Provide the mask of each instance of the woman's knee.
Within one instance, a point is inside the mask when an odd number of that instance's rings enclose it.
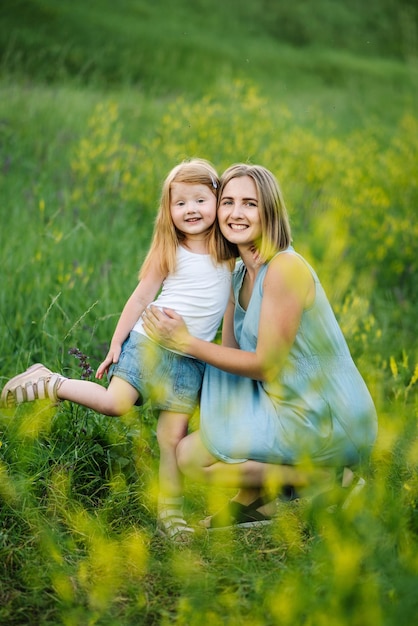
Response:
[[[192,458],[193,460],[192,448],[191,443],[189,439],[190,435],[181,440],[178,444],[176,449],[177,463],[179,468],[183,473],[187,475],[190,468],[193,464]]]
[[[197,479],[204,479],[209,468],[216,460],[210,454],[202,443],[198,432],[194,432],[186,437],[178,444],[176,453],[177,455],[177,463],[179,468],[184,475]]]

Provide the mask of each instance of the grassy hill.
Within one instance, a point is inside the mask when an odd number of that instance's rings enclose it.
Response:
[[[186,90],[191,93],[206,91],[221,76],[246,76],[270,86],[277,80],[287,80],[292,88],[313,72],[326,84],[338,84],[342,78],[341,66],[355,75],[370,72],[372,76],[377,71],[369,61],[379,60],[390,69],[395,61],[407,64],[416,59],[416,9],[410,0],[370,0],[367,4],[357,0],[309,2],[305,0],[292,4],[270,0],[255,2],[232,0],[221,2],[179,0],[175,3],[168,1],[122,0],[115,2],[92,0],[88,2],[64,0],[3,0],[1,9],[0,48],[4,71],[18,72],[33,80],[59,81],[71,77],[85,83],[93,82],[108,85],[135,85],[149,92],[154,90],[159,93]]]

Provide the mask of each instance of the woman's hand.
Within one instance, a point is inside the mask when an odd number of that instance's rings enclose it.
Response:
[[[173,310],[168,308],[161,310],[152,304],[144,312],[142,316],[144,327],[150,338],[167,348],[183,353],[187,354],[191,336],[182,317]]]

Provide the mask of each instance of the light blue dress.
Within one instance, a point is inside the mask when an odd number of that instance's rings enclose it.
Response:
[[[226,463],[238,463],[250,459],[266,462],[294,465],[309,459],[316,464],[338,466],[353,466],[368,458],[377,435],[377,415],[371,396],[351,356],[346,342],[328,300],[316,274],[309,264],[298,255],[306,263],[315,281],[316,293],[313,305],[304,311],[294,344],[284,367],[275,381],[267,383],[229,374],[207,364],[202,388],[200,425],[202,440],[210,453]],[[236,340],[242,350],[255,351],[256,347],[264,280],[268,264],[259,270],[247,311],[239,305],[239,294],[245,274],[245,265],[240,261],[233,275],[232,284],[235,296],[234,328]],[[296,254],[292,247],[285,251]]]

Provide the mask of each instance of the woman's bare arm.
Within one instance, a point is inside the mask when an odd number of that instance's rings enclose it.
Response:
[[[228,329],[228,345],[220,345],[202,340],[190,335],[181,317],[171,310],[159,311],[154,306],[146,312],[144,322],[146,331],[152,336],[168,347],[202,360],[225,371],[263,381],[272,380],[281,368],[294,341],[303,311],[312,302],[314,287],[312,276],[303,261],[291,254],[281,254],[271,261],[264,280],[258,339],[255,352],[244,351],[229,345],[231,336]],[[232,315],[231,307],[227,307],[227,316]],[[230,319],[227,328],[232,328]]]

